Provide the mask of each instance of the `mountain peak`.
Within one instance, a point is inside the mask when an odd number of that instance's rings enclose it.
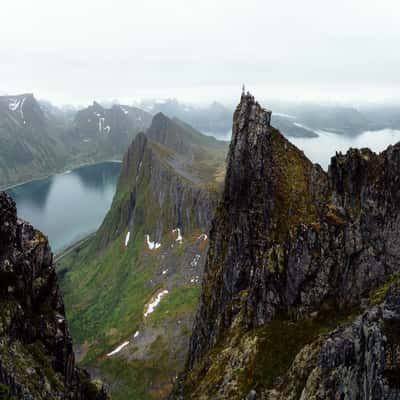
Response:
[[[164,113],[160,112],[158,112],[153,118],[152,124],[157,125],[169,123],[171,121]]]
[[[147,136],[152,140],[169,147],[173,149],[179,153],[184,153],[190,151],[190,144],[185,140],[187,136],[186,132],[177,122],[172,120],[166,116],[162,113],[159,113],[154,116],[150,127],[147,132]]]
[[[383,313],[369,320],[374,311],[373,305],[381,303],[393,276],[398,276],[400,269],[398,262],[392,260],[400,254],[398,243],[400,206],[398,194],[400,162],[400,146],[392,146],[378,155],[366,149],[352,150],[334,157],[328,174],[308,160],[301,151],[284,138],[281,133],[270,125],[270,112],[262,108],[250,94],[243,94],[235,113],[223,197],[213,220],[200,302],[194,325],[186,371],[183,377],[183,392],[192,394],[190,398],[247,398],[270,398],[273,389],[275,399],[297,398],[300,392],[304,398],[316,398],[318,393],[329,394],[334,381],[335,395],[328,398],[346,398],[349,386],[360,390],[347,398],[368,397],[364,384],[376,388],[377,398],[388,398],[399,389],[385,375],[392,365],[381,362],[391,358],[391,349],[398,340],[396,336],[388,337],[388,345],[382,340],[388,321]],[[318,332],[328,332],[340,324],[340,318],[353,318],[354,310],[359,310],[369,304],[368,312],[349,329],[332,331],[336,340],[320,337]],[[369,349],[357,345],[374,339],[362,336],[367,332],[377,332],[376,360],[368,359]],[[339,359],[337,354],[343,354],[343,343],[348,343],[351,338],[352,358]],[[282,353],[290,354],[290,361],[278,372]],[[293,379],[292,371],[304,371],[304,365],[308,365],[306,374]],[[304,386],[304,382],[315,382],[315,373],[321,373],[318,377],[318,386]],[[374,304],[370,293],[381,293]],[[360,321],[367,321],[368,329],[360,328]],[[308,347],[302,347],[313,342],[314,356]],[[338,320],[331,326],[330,321],[336,314]],[[288,345],[292,340],[297,344],[294,349]],[[379,371],[374,376],[368,371]],[[400,299],[396,294],[396,307]],[[231,396],[233,386],[236,396]],[[400,319],[396,313],[396,325]]]
[[[265,109],[255,100],[254,96],[249,92],[242,94],[240,102],[235,111],[234,120],[237,124],[237,128],[236,131],[238,135],[242,132],[245,127],[249,127],[245,131],[249,134],[258,134],[262,131],[264,131],[269,127],[270,127],[272,111]],[[257,129],[254,131],[251,126],[257,126]]]
[[[93,101],[92,107],[99,110],[103,110],[103,108],[101,104],[95,101]]]

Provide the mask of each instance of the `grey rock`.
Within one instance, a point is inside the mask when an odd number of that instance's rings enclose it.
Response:
[[[289,321],[299,321],[321,311],[327,303],[335,311],[366,308],[368,294],[400,271],[400,143],[377,155],[368,149],[351,149],[344,155],[340,153],[332,158],[328,173],[310,162],[303,153],[289,142],[270,124],[271,112],[264,110],[250,94],[243,95],[234,115],[232,140],[230,146],[224,192],[213,221],[200,301],[194,325],[186,368],[179,391],[192,398],[185,385],[185,377],[189,376],[193,383],[198,375],[199,385],[207,372],[206,359],[209,351],[235,335],[240,326],[241,332],[252,332],[282,315]],[[385,337],[380,323],[388,324],[388,316],[392,313],[392,342],[400,338],[397,322],[398,297],[394,289],[388,296],[384,307],[370,308],[349,327],[336,330],[323,344],[317,367],[321,386],[310,378],[309,387],[303,392],[302,399],[398,399],[398,381],[385,375],[388,366]],[[222,385],[209,393],[221,393],[230,386],[226,375]],[[280,398],[270,393],[265,398]],[[214,397],[203,394],[204,399]],[[396,360],[394,370],[398,373]]]
[[[75,366],[72,342],[66,323],[58,324],[58,318],[65,319],[64,305],[59,290],[57,278],[52,262],[53,258],[47,238],[28,223],[17,219],[15,202],[5,193],[0,191],[0,368],[0,383],[6,386],[12,396],[25,399],[68,399],[81,400],[89,398],[89,375]],[[97,400],[107,399],[106,389],[99,389]]]

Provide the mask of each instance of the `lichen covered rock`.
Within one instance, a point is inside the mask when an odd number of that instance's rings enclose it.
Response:
[[[0,384],[5,396],[14,396],[19,399],[108,399],[105,387],[96,388],[90,381],[89,374],[76,368],[71,340],[66,323],[63,302],[59,292],[56,274],[52,264],[52,254],[46,237],[26,222],[17,218],[15,202],[2,191],[0,197]]]
[[[263,109],[250,94],[243,94],[234,116],[232,140],[229,152],[224,192],[213,221],[200,302],[193,330],[186,370],[173,396],[191,399],[256,398],[281,399],[398,399],[396,373],[387,373],[389,364],[394,372],[398,365],[388,357],[384,326],[389,325],[393,344],[400,336],[398,325],[387,322],[388,306],[368,309],[359,319],[353,319],[367,307],[372,293],[384,286],[400,273],[400,193],[400,144],[390,147],[379,155],[367,149],[349,151],[332,158],[328,173],[312,163],[270,124],[271,113]],[[251,336],[253,345],[243,347]]]

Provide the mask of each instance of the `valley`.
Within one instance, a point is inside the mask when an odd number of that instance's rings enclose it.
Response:
[[[208,252],[213,215],[221,212],[222,202],[218,207],[224,188],[228,143],[203,134],[185,122],[158,112],[147,126],[142,124],[143,133],[136,133],[121,162],[104,162],[86,166],[41,180],[37,180],[9,189],[8,193],[15,199],[21,216],[31,221],[48,235],[54,251],[60,252],[55,265],[66,307],[66,313],[73,339],[77,362],[95,377],[108,383],[114,399],[160,399],[181,390],[181,374],[193,347],[192,326],[194,322]],[[307,128],[307,134],[302,133],[303,125],[292,122],[291,129],[298,129],[298,134],[292,134],[291,140],[326,169],[334,148],[345,150],[353,144],[364,143],[378,150],[384,150],[386,145],[397,141],[397,131],[392,130],[361,133],[354,136]],[[77,114],[74,119],[81,128],[74,131],[73,142],[95,143],[100,129],[102,133],[117,127],[126,132],[125,117],[135,109],[119,106],[105,108],[96,103]],[[103,153],[105,158],[122,150],[125,139],[115,142],[114,150]],[[278,119],[285,128],[293,116],[278,113]],[[325,332],[337,323],[333,321],[327,327],[318,332]],[[294,163],[289,152],[287,163]],[[113,121],[112,128],[103,121]],[[63,201],[69,205],[60,210]],[[288,187],[286,196],[294,189]],[[348,317],[344,314],[338,321]]]

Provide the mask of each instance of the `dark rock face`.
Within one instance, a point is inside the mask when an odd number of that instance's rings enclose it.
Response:
[[[377,327],[382,319],[382,310],[371,310],[349,328],[337,332],[323,346],[317,360],[321,370],[340,368],[340,373],[335,374],[336,388],[343,387],[343,391],[321,389],[299,390],[286,397],[279,397],[280,388],[248,377],[254,367],[252,361],[261,351],[256,344],[262,330],[276,320],[298,322],[322,313],[329,304],[331,310],[350,314],[367,303],[370,292],[400,272],[400,244],[399,240],[400,196],[399,192],[400,145],[392,146],[378,156],[367,149],[349,150],[346,155],[338,154],[333,158],[327,175],[318,165],[314,165],[295,147],[270,125],[271,112],[262,109],[250,94],[243,95],[234,115],[232,140],[229,153],[224,193],[213,222],[200,303],[194,326],[186,371],[180,392],[188,398],[244,398],[249,385],[257,386],[260,398],[298,398],[305,399],[397,399],[398,393],[392,381],[382,378],[382,372],[387,366],[383,333]],[[213,355],[221,363],[219,372],[221,379],[217,384],[205,386],[217,367],[206,359]],[[224,347],[230,354],[236,354],[237,371],[222,357]],[[318,351],[314,349],[314,359],[309,355],[302,357],[314,366]],[[247,369],[246,385],[236,377]],[[244,336],[240,345],[232,338],[251,333],[251,338]],[[353,368],[346,372],[341,366],[353,363]],[[217,345],[221,356],[215,356]],[[304,382],[309,376],[304,376],[299,381]],[[292,384],[296,377],[288,378]],[[393,337],[400,337],[399,330]]]
[[[167,146],[168,147],[174,149],[179,153],[184,154],[191,151],[191,144],[184,140],[186,134],[182,134],[183,129],[177,124],[172,120],[168,118],[162,113],[159,113],[154,116],[151,126],[147,132],[147,136],[152,140]]]
[[[115,199],[112,208],[114,215],[108,215],[100,231],[103,237],[100,247],[104,247],[109,241],[128,227],[133,231],[140,229],[143,225],[156,241],[172,227],[180,227],[185,234],[199,228],[203,232],[208,232],[211,219],[217,203],[217,193],[208,191],[203,187],[183,178],[172,168],[167,164],[165,152],[171,151],[150,140],[147,135],[141,133],[135,138],[124,157],[117,189],[117,193],[125,193],[125,195]]]
[[[105,388],[97,389],[90,381],[88,374],[84,371],[78,370],[75,366],[72,344],[65,319],[64,306],[59,292],[56,274],[52,264],[52,254],[46,237],[27,223],[17,219],[15,202],[2,191],[0,197],[0,366],[0,384],[16,397],[26,399],[107,399]]]
[[[400,371],[399,355],[400,325],[400,286],[396,283],[389,291],[383,304],[367,311],[348,326],[339,328],[326,337],[318,355],[316,364],[310,373],[302,393],[301,399],[400,399],[399,375]]]

